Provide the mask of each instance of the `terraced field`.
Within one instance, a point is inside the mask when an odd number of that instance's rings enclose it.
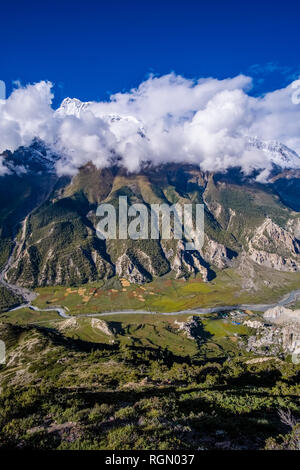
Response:
[[[66,307],[70,314],[94,313],[112,311],[139,309],[151,312],[169,312],[201,307],[209,307],[221,305],[234,305],[242,303],[266,303],[276,301],[286,293],[299,287],[300,273],[275,273],[274,278],[278,275],[278,287],[269,288],[265,285],[258,291],[249,291],[241,288],[241,280],[235,271],[231,269],[227,269],[218,273],[216,279],[206,284],[199,277],[188,281],[182,280],[176,280],[168,278],[158,279],[142,286],[134,285],[123,279],[113,278],[106,282],[93,283],[78,287],[48,287],[35,289],[39,296],[33,303],[40,308],[58,305]]]

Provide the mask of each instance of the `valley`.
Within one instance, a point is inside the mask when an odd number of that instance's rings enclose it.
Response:
[[[0,444],[3,448],[46,449],[164,449],[279,449],[297,447],[297,426],[286,426],[284,414],[299,412],[299,368],[297,356],[300,267],[299,217],[296,191],[300,180],[296,170],[287,176],[274,169],[274,181],[259,185],[253,177],[246,178],[237,169],[222,175],[204,172],[192,165],[164,165],[159,169],[147,168],[136,174],[130,174],[118,166],[97,170],[91,163],[81,168],[73,178],[57,178],[54,170],[56,159],[36,141],[31,149],[21,149],[7,156],[11,169],[25,160],[29,163],[25,174],[13,173],[3,177],[0,198],[4,210],[0,211],[0,337],[6,346],[6,363],[0,366]],[[130,202],[167,204],[194,202],[205,205],[205,241],[202,250],[186,251],[182,240],[99,240],[96,233],[96,208],[101,201],[117,205],[119,195],[126,195]],[[292,308],[282,316],[295,319],[279,324],[267,315],[277,306]],[[7,193],[13,181],[18,181],[19,193],[6,205]],[[289,193],[282,194],[280,180],[292,181]],[[36,177],[41,168],[45,178],[39,181]]]
[[[271,350],[248,350],[249,340],[255,336],[254,324],[263,322],[262,314],[234,312],[200,315],[118,314],[91,318],[78,315],[60,319],[55,311],[39,312],[24,308],[0,315],[0,334],[7,346],[7,361],[5,366],[0,366],[0,387],[1,420],[0,444],[5,450],[17,446],[23,449],[192,449],[196,446],[205,449],[268,449],[294,448],[297,444],[292,430],[280,418],[277,411],[297,413],[299,405],[299,367],[284,353],[280,341],[275,352],[275,339],[271,339]]]
[[[285,466],[300,444],[300,62],[296,46],[299,42],[300,2],[285,2],[189,1],[52,1],[1,2],[0,149],[0,455],[43,467],[53,459],[88,463],[89,457],[96,458],[96,467],[117,466],[144,470],[144,465],[189,465],[201,470],[219,460],[240,466],[282,460]]]
[[[266,288],[256,292],[247,291],[242,289],[237,278],[231,270],[223,271],[210,283],[203,283],[201,279],[196,279],[187,281],[170,279],[153,281],[142,286],[130,285],[122,288],[122,280],[114,279],[108,283],[89,284],[77,288],[73,287],[39,288],[35,290],[37,297],[32,304],[40,308],[47,308],[58,305],[66,307],[69,313],[73,315],[88,313],[97,313],[122,310],[143,310],[149,312],[178,312],[182,310],[199,310],[221,308],[225,309],[235,305],[250,304],[254,307],[260,304],[275,305],[280,299],[291,291],[296,291],[300,283],[300,275],[287,273],[280,277],[282,284],[275,289]],[[262,305],[261,310],[265,310]]]

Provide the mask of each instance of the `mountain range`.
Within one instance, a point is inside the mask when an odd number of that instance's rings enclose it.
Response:
[[[249,139],[249,145],[254,146],[273,163],[273,170],[265,182],[258,181],[256,172],[246,175],[238,168],[232,168],[224,173],[202,171],[198,166],[184,163],[180,164],[165,163],[158,166],[147,164],[139,172],[131,173],[115,161],[110,167],[98,169],[91,162],[80,168],[75,176],[57,176],[56,165],[61,157],[39,140],[35,139],[29,147],[21,147],[14,152],[5,151],[2,156],[7,172],[1,176],[0,197],[0,264],[5,271],[3,275],[6,281],[30,288],[55,285],[77,285],[117,276],[141,284],[161,276],[187,279],[193,276],[200,276],[205,283],[212,280],[218,271],[232,267],[241,278],[242,288],[256,290],[261,283],[271,286],[275,282],[274,272],[300,272],[300,184],[299,155],[282,144]],[[205,205],[205,242],[201,251],[185,251],[182,240],[100,240],[96,234],[96,208],[100,202],[109,202],[116,205],[120,195],[126,195],[129,203],[142,202],[148,206],[153,203],[200,203]],[[80,113],[81,108],[90,105],[72,100],[65,100],[58,112]],[[110,115],[109,119],[125,119]],[[6,262],[13,253],[9,266]]]

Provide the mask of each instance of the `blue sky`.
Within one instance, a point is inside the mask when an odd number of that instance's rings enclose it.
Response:
[[[66,96],[77,97],[83,100],[104,100],[109,94],[135,87],[151,73],[161,75],[173,71],[188,78],[213,76],[218,78],[231,77],[241,73],[248,74],[254,77],[253,94],[259,94],[285,85],[300,75],[300,31],[299,24],[300,4],[294,0],[276,1],[254,1],[214,0],[208,1],[146,0],[68,1],[18,1],[1,3],[1,57],[0,78],[6,82],[9,92],[13,81],[19,80],[23,85],[47,79],[55,84],[56,105]]]

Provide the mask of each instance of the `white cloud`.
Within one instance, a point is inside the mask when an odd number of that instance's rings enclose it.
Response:
[[[257,137],[263,140],[279,140],[300,154],[300,107],[293,103],[292,96],[295,91],[292,85],[257,98],[252,97],[247,93],[251,87],[251,78],[242,75],[226,80],[207,79],[191,80],[172,74],[159,77],[150,77],[137,88],[125,93],[118,93],[112,96],[108,102],[91,102],[84,104],[76,100],[67,102],[56,112],[52,107],[51,83],[43,82],[16,89],[7,100],[0,102],[0,151],[13,150],[22,145],[29,145],[34,137],[38,137],[54,147],[62,156],[57,165],[57,172],[73,174],[81,166],[91,160],[98,168],[109,165],[112,157],[117,156],[130,171],[136,171],[145,160],[156,164],[169,161],[198,163],[205,170],[223,170],[233,166],[241,166],[246,173],[255,168],[263,169],[262,178],[267,174],[272,165],[263,152],[248,147],[248,136]]]

